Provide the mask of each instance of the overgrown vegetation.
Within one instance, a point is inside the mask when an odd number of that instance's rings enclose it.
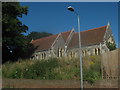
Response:
[[[107,42],[107,46],[110,50],[111,51],[116,49],[116,44],[114,43]]]
[[[2,72],[3,78],[14,78],[21,79],[19,78],[26,79],[32,79],[49,80],[80,80],[80,74],[79,63],[79,59],[68,59],[64,58],[60,59],[55,58],[51,58],[47,60],[20,60],[16,62],[12,63],[13,62],[8,62],[4,64],[3,64],[2,68]],[[93,83],[97,80],[100,79],[100,66],[99,57],[97,56],[91,56],[88,58],[89,57],[84,57],[83,66],[83,73],[84,81],[88,81],[89,83]]]
[[[94,83],[101,78],[101,71],[100,70],[101,66],[100,61],[100,57],[98,56],[88,56],[90,57],[85,58],[87,57],[84,58],[85,62],[83,62],[88,64],[84,64],[83,71],[83,72],[84,76],[83,74],[84,81],[88,81],[90,83]],[[85,65],[86,65],[86,66],[85,67]]]

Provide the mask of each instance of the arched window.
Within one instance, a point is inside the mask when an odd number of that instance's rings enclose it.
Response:
[[[100,48],[98,48],[98,55],[100,55]]]
[[[46,57],[46,53],[44,53],[44,60]]]
[[[97,55],[97,49],[95,47],[95,55]]]
[[[82,51],[83,56],[87,55],[86,54],[86,50]]]
[[[42,53],[41,55],[41,59],[45,59],[46,57],[46,53]]]
[[[72,51],[71,53],[71,59],[72,57]]]
[[[87,51],[85,49],[84,54],[85,57],[87,55]]]
[[[82,54],[84,57],[84,51],[82,49]]]
[[[61,57],[65,56],[64,55],[64,49],[62,48],[58,48],[58,55],[56,56]]]
[[[60,57],[62,57],[62,47],[60,50]]]
[[[64,50],[65,49],[61,48],[61,57],[65,56],[64,55]]]
[[[45,58],[44,57],[43,52],[41,55],[41,59]]]
[[[59,50],[59,49],[58,47],[57,53],[57,57],[59,57],[59,53],[60,55]]]
[[[74,56],[74,52],[70,52],[70,57],[73,58]]]

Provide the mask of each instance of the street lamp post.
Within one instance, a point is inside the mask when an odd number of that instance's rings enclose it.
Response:
[[[81,90],[83,90],[83,73],[82,69],[83,71],[82,66],[82,53],[81,42],[80,29],[80,18],[79,14],[75,11],[73,7],[69,6],[68,9],[69,10],[72,12],[73,12],[77,15],[78,19],[78,27],[79,39],[79,49],[80,61],[80,71],[81,83]]]

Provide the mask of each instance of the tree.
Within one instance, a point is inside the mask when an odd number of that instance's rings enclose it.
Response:
[[[36,39],[48,36],[53,35],[51,33],[43,32],[31,32],[31,33],[27,35],[28,40],[31,41],[33,38],[35,40]]]
[[[26,49],[29,49],[26,47],[30,46],[28,44],[28,42],[26,38],[26,36],[25,36],[21,33],[25,33],[28,29],[28,27],[21,22],[18,18],[22,18],[23,15],[27,15],[28,11],[28,7],[26,5],[25,7],[21,6],[19,2],[3,2],[2,5],[2,52],[3,50],[2,56],[3,62],[7,61],[8,60],[18,60],[16,59],[21,58],[25,56]]]
[[[114,43],[107,42],[107,46],[109,49],[111,51],[116,49],[116,44]]]

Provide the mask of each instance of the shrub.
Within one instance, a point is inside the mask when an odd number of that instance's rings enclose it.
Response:
[[[95,71],[91,69],[87,70],[84,70],[83,75],[84,81],[87,81],[92,84],[93,83],[100,79],[100,73]]]
[[[51,74],[50,71],[51,73],[53,69],[58,66],[58,60],[54,58],[51,58],[47,60],[38,61],[40,60],[35,61],[34,64],[31,65],[25,69],[24,74],[23,72],[24,78],[34,79],[32,78],[36,79],[38,78],[41,79],[45,79],[46,78],[47,79],[52,78],[45,75],[48,73]]]
[[[6,62],[6,64],[2,66],[2,73],[3,77],[12,78],[21,78],[22,76],[21,75],[23,71],[19,64],[15,63],[8,62],[7,64]]]
[[[89,68],[83,67],[83,75],[84,81],[87,81],[92,84],[93,83],[100,79],[101,77],[100,67],[101,67],[100,61],[100,57],[98,56],[90,56],[89,63],[90,64]]]
[[[107,42],[107,46],[109,49],[111,51],[116,49],[116,44],[114,43]]]

